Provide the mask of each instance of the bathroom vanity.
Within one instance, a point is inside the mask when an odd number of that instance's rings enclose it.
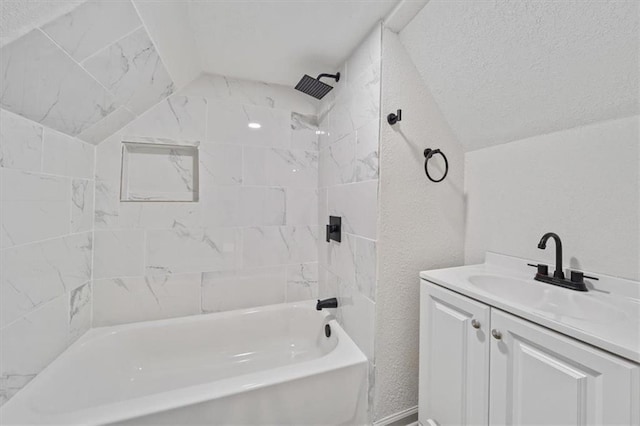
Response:
[[[640,282],[599,275],[599,281],[587,280],[588,292],[579,292],[535,281],[526,260],[488,253],[485,264],[421,272],[419,421],[423,425],[472,425],[537,424],[574,425],[593,424],[640,425]]]

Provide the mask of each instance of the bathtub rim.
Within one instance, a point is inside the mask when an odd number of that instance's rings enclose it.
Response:
[[[308,377],[355,366],[359,364],[366,368],[368,362],[367,358],[332,315],[325,311],[319,312],[332,327],[332,333],[339,339],[336,347],[328,353],[318,358],[214,381],[184,387],[102,405],[54,414],[41,413],[33,409],[30,403],[30,389],[54,371],[60,358],[72,356],[85,344],[94,339],[132,329],[156,328],[168,324],[183,324],[253,313],[257,311],[266,312],[298,307],[315,310],[315,301],[303,301],[256,307],[213,313],[131,323],[93,328],[82,336],[60,355],[12,398],[0,408],[0,423],[5,424],[72,424],[97,425],[122,421],[201,403]],[[211,383],[215,383],[216,387],[211,387]],[[247,384],[249,378],[252,382]]]

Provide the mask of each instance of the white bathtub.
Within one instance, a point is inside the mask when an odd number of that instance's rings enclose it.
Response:
[[[338,324],[324,313],[316,311],[313,303],[305,302],[238,311],[92,329],[81,338],[0,409],[0,424],[146,424],[150,425],[223,424],[362,424],[366,423],[367,360]],[[332,335],[326,338],[324,326],[330,324]]]

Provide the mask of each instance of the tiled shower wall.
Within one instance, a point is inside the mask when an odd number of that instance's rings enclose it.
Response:
[[[205,75],[147,112],[97,147],[96,176],[93,325],[98,326],[227,310],[315,298],[317,294],[317,248],[319,233],[317,213],[318,163],[318,140],[314,101],[290,88]],[[198,202],[120,202],[121,142],[142,138],[151,141],[199,143],[200,194]],[[248,128],[250,122],[260,123],[261,129]]]
[[[70,13],[3,47],[0,61],[1,81],[0,196],[2,221],[0,279],[2,295],[0,403],[12,396],[91,325],[97,326],[228,310],[290,301],[339,296],[342,304],[336,315],[373,364],[373,322],[375,305],[380,39],[379,28],[354,53],[342,69],[342,79],[320,108],[323,129],[318,129],[318,102],[290,88],[205,75],[177,93],[131,2],[88,1]],[[151,142],[198,144],[200,197],[198,202],[120,202],[121,141],[142,139]],[[345,233],[342,245],[324,243],[324,226],[330,213],[343,217]],[[248,129],[249,121],[262,124],[260,129]]]
[[[96,144],[174,91],[174,86],[131,1],[91,1],[2,47],[0,51],[0,210],[1,214],[0,317],[0,404],[11,397],[89,327],[91,318],[95,146],[86,143]]]
[[[32,31],[3,47],[0,56],[0,73],[3,77],[0,82],[0,106],[65,134],[96,144],[172,93],[174,85],[159,56],[131,1],[89,0],[70,12]]]
[[[89,328],[91,312],[91,295],[94,164],[95,147],[29,120],[0,109],[0,246],[0,405],[7,400]]]
[[[319,225],[324,227],[330,215],[342,217],[342,243],[319,241],[319,287],[321,297],[339,297],[339,306],[336,315],[347,332],[369,359],[370,364],[369,397],[371,402],[375,362],[374,351],[374,327],[376,303],[377,261],[378,177],[378,158],[380,111],[381,26],[377,26],[341,67],[341,79],[323,102],[320,117]]]

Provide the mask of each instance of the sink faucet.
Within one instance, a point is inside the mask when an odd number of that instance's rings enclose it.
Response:
[[[599,278],[586,276],[583,272],[575,271],[571,271],[571,279],[566,279],[563,271],[562,250],[562,244],[560,238],[556,233],[548,232],[542,236],[537,247],[540,249],[546,249],[547,241],[551,238],[555,240],[556,256],[556,264],[553,276],[548,275],[548,266],[544,264],[529,264],[529,266],[536,267],[537,271],[534,279],[538,281],[578,291],[588,291],[584,278],[588,278],[597,280]]]
[[[556,254],[556,264],[554,273],[554,277],[561,279],[565,278],[563,271],[562,250],[562,245],[560,237],[555,233],[549,232],[543,235],[538,245],[538,249],[546,249],[546,244],[549,238],[553,238],[555,242]]]

